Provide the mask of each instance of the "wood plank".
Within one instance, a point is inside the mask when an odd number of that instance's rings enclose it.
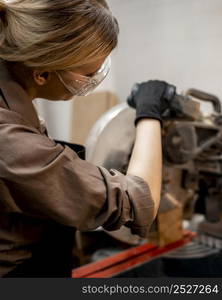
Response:
[[[71,131],[71,136],[70,138],[72,142],[79,144],[84,145],[90,130],[97,120],[106,112],[111,108],[119,103],[119,101],[116,95],[110,92],[97,92],[85,97],[77,97],[73,102],[72,126]]]

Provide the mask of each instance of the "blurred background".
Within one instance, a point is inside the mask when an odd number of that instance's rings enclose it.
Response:
[[[125,101],[134,83],[150,79],[160,79],[176,85],[179,92],[193,87],[222,97],[222,0],[138,0],[107,0],[120,25],[119,45],[112,55],[112,68],[108,77],[98,89],[100,91],[110,91],[116,94],[120,102]],[[73,141],[73,122],[75,116],[74,109],[74,101],[53,103],[45,100],[37,100],[37,106],[40,114],[46,121],[50,135],[54,138],[67,141]],[[205,110],[211,109],[206,106]]]

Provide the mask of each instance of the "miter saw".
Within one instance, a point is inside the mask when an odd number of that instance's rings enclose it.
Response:
[[[195,242],[192,250],[201,253],[208,253],[212,251],[218,251],[222,249],[222,157],[222,125],[221,104],[218,97],[195,89],[189,89],[185,94],[170,96],[175,91],[174,87],[169,86],[169,98],[171,102],[168,109],[163,114],[163,124],[162,131],[164,164],[163,169],[162,194],[160,206],[157,217],[152,226],[146,240],[161,246],[177,241],[182,237],[185,223],[189,230],[196,216],[201,216],[192,229],[198,232],[198,238]],[[86,160],[96,165],[103,166],[108,169],[116,169],[126,174],[134,143],[136,130],[134,125],[135,111],[124,102],[113,108],[100,118],[92,129],[86,142]],[[137,245],[145,241],[135,235],[132,235],[129,229],[123,226],[119,231],[106,232],[111,236],[130,245]],[[201,106],[202,102],[210,102],[213,108],[212,113],[206,116],[202,113]]]

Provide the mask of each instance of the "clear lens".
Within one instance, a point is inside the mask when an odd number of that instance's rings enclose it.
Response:
[[[99,70],[91,77],[89,77],[77,74],[71,71],[56,72],[60,80],[63,84],[73,95],[80,96],[85,96],[89,94],[91,92],[105,79],[108,74],[110,70],[111,64],[111,59],[112,58],[108,57],[103,64]]]

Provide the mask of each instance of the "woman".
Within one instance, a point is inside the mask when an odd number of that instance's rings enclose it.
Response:
[[[165,82],[151,81],[139,85],[138,91],[134,93],[131,104],[136,107],[137,115],[135,122],[137,130],[136,141],[126,176],[115,170],[107,170],[102,167],[98,167],[80,159],[70,148],[57,143],[48,137],[46,128],[40,122],[32,103],[35,98],[44,98],[52,101],[69,99],[76,95],[85,95],[96,87],[105,77],[109,70],[109,55],[117,45],[118,25],[104,0],[18,0],[6,4],[0,1],[0,117],[0,277],[68,277],[71,273],[71,254],[75,229],[92,230],[102,225],[106,230],[115,230],[124,225],[130,227],[133,233],[145,237],[158,209],[160,198],[161,176],[161,138],[160,125],[163,96],[166,86]]]

